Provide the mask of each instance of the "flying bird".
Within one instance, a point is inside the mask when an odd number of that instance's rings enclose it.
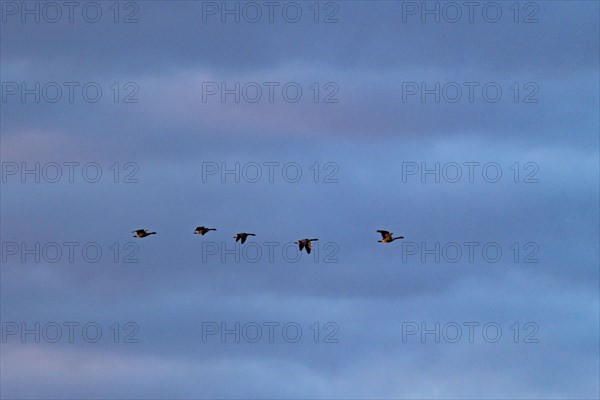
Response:
[[[306,249],[306,251],[309,255],[311,252],[311,241],[316,241],[320,240],[316,238],[314,239],[310,239],[306,238],[308,239],[304,239],[296,241],[297,242],[294,243],[299,245],[299,249],[300,253],[305,247]]]
[[[404,239],[404,237],[402,236],[396,237],[394,238],[392,237],[393,233],[388,232],[390,231],[382,230],[377,230],[377,232],[381,233],[382,237],[383,238],[377,242],[385,243],[389,243],[394,241],[395,240],[400,239]]]
[[[143,238],[153,234],[156,234],[156,232],[148,232],[144,229],[139,229],[131,232],[136,234],[132,237]]]
[[[207,228],[203,226],[200,226],[196,228],[194,234],[198,234],[205,235],[207,232],[212,231],[216,231],[216,229],[212,228]]]
[[[241,238],[241,243],[244,244],[248,236],[256,236],[255,234],[251,233],[237,233],[234,237],[236,240],[236,242],[240,241]]]

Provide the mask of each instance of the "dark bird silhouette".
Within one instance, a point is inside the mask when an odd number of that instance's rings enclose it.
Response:
[[[394,241],[394,240],[403,239],[405,238],[402,236],[396,237],[394,238],[392,237],[393,233],[388,232],[390,231],[382,230],[377,230],[377,232],[381,233],[382,237],[383,238],[377,242],[386,243],[390,243]]]
[[[156,234],[156,232],[148,232],[144,229],[139,229],[131,232],[136,234],[132,237],[143,238],[153,234]]]
[[[241,240],[241,243],[244,244],[248,236],[256,236],[255,234],[251,233],[238,233],[233,237],[236,239],[236,243],[237,242]]]
[[[195,230],[194,234],[198,234],[205,235],[207,232],[212,231],[216,231],[216,229],[212,228],[207,228],[203,226],[198,226]]]
[[[300,253],[305,247],[306,249],[306,251],[309,255],[311,252],[311,241],[316,241],[320,240],[316,238],[312,239],[307,239],[309,238],[305,239],[304,239],[296,241],[295,244],[298,244]]]

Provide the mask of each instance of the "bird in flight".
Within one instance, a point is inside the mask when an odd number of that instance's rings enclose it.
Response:
[[[238,233],[233,237],[236,239],[236,243],[237,242],[241,240],[241,243],[244,244],[248,236],[256,236],[255,234],[251,233]]]
[[[395,240],[400,239],[404,239],[404,237],[402,236],[396,237],[394,238],[392,237],[393,233],[388,232],[390,231],[382,230],[377,230],[377,232],[381,233],[382,237],[383,238],[377,242],[385,243],[389,243],[394,241]]]
[[[198,234],[205,235],[207,232],[212,231],[216,231],[216,229],[212,228],[207,228],[203,226],[200,226],[196,228],[194,234]]]
[[[298,244],[300,253],[304,248],[306,248],[306,251],[309,255],[311,252],[311,241],[316,241],[320,240],[316,238],[314,239],[304,239],[296,241],[295,244]]]
[[[153,234],[156,234],[156,232],[148,232],[144,229],[139,229],[131,232],[136,234],[132,237],[143,238]]]

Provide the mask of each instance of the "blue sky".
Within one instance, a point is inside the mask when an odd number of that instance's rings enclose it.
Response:
[[[599,397],[599,151],[599,6],[596,1],[475,2],[472,11],[461,2],[273,2],[199,2],[186,1],[81,2],[76,4],[2,1],[0,33],[2,198],[1,205],[1,397],[8,398],[591,398]],[[319,237],[312,255],[296,252],[294,240]],[[389,244],[379,243],[378,228],[406,237]],[[242,247],[231,238],[236,232],[256,232]],[[133,239],[131,231],[142,227],[159,234],[142,239]],[[198,225],[218,228],[204,236],[192,234]]]

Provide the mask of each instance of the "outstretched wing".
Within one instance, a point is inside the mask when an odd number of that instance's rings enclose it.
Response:
[[[240,234],[236,235],[236,242],[238,242],[240,240],[241,236],[239,235]],[[242,242],[243,244],[243,241]]]
[[[298,241],[299,249],[300,253],[304,248],[304,246],[305,246],[303,241]]]
[[[379,232],[382,236],[383,240],[384,239],[389,236],[390,236],[390,232],[385,230],[377,230],[377,232]]]
[[[244,244],[247,238],[247,235],[243,235],[241,239],[241,243]]]
[[[308,254],[312,253],[311,252],[311,243],[309,240],[306,244],[306,249]]]

